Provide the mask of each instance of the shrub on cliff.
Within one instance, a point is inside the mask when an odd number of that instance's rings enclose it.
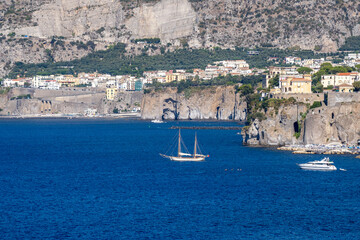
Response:
[[[258,119],[261,123],[261,121],[266,120],[266,117],[264,113],[260,112],[256,112],[252,114],[249,114],[247,118],[247,123],[246,121],[247,125],[248,125],[256,119]]]
[[[144,94],[148,94],[151,93],[151,89],[144,89]]]
[[[310,107],[310,109],[317,108],[317,107],[321,107],[322,105],[320,101],[314,101],[314,102]]]
[[[240,92],[241,96],[246,96],[250,94],[253,94],[254,92],[254,91],[253,87],[249,84],[245,84],[241,86],[236,90],[239,92]]]

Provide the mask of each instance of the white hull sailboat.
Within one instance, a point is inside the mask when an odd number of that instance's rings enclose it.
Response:
[[[204,161],[207,156],[208,158],[208,155],[205,155],[201,154],[197,141],[197,137],[195,132],[194,151],[194,153],[192,154],[188,153],[187,148],[186,147],[182,140],[181,135],[180,128],[179,130],[177,148],[177,156],[172,156],[164,154],[160,154],[162,157],[167,158],[173,161]],[[187,152],[182,152],[182,145],[184,145],[184,150],[186,150]]]

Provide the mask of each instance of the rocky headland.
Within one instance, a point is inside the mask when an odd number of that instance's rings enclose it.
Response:
[[[142,102],[142,119],[161,119],[184,120],[190,120],[194,119],[201,120],[235,120],[244,121],[246,118],[246,103],[235,90],[234,86],[216,86],[203,88],[199,87],[193,87],[182,92],[178,93],[176,88],[168,88],[165,90],[152,91],[144,95]]]
[[[321,145],[334,146],[336,145],[357,146],[360,138],[360,102],[355,101],[351,102],[345,102],[331,103],[329,107],[323,103],[323,106],[310,109],[309,104],[297,103],[289,105],[280,105],[277,109],[269,108],[264,114],[265,118],[261,120],[257,118],[248,126],[243,128],[242,134],[244,143],[248,145],[281,146],[292,146]],[[314,148],[314,152],[319,152],[321,148]],[[291,147],[285,150],[291,150],[296,151],[297,149]],[[299,150],[305,150],[299,147]],[[342,93],[336,93],[341,95]]]

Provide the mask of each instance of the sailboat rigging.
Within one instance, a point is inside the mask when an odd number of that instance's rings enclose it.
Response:
[[[201,161],[205,160],[206,157],[209,157],[209,155],[203,155],[200,150],[197,139],[197,136],[195,132],[194,150],[193,154],[190,154],[187,150],[187,149],[181,137],[181,133],[179,128],[178,138],[177,149],[177,155],[175,156],[168,155],[164,154],[160,154],[162,157],[167,158],[174,161]],[[186,151],[188,152],[183,152],[182,145],[183,143],[184,147],[184,151]]]

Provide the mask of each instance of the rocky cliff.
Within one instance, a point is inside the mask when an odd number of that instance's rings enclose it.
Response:
[[[360,102],[346,103],[338,104],[335,106],[319,108],[310,111],[304,123],[304,136],[303,140],[305,144],[321,144],[335,142],[344,143],[357,144],[358,139],[360,139]]]
[[[352,102],[354,103],[344,103],[329,107],[326,106],[308,110],[305,105],[294,105],[285,107],[281,106],[277,114],[266,113],[266,120],[260,121],[257,119],[249,126],[244,128],[242,132],[244,143],[250,145],[280,146],[294,144],[317,144],[340,143],[357,144],[357,140],[360,139],[360,103]],[[302,114],[307,112],[306,116]],[[296,136],[296,131],[299,134]]]
[[[360,25],[359,20],[360,5],[357,0],[338,1],[330,0],[308,0],[304,1],[272,0],[210,0],[206,1],[190,0],[145,0],[141,1],[109,0],[18,0],[2,0],[0,6],[0,75],[4,75],[14,62],[19,61],[28,63],[48,61],[49,57],[56,61],[69,60],[81,57],[95,49],[103,49],[107,46],[116,42],[127,43],[131,55],[141,53],[140,46],[130,41],[141,38],[160,38],[162,46],[172,50],[183,45],[188,45],[193,48],[208,48],[216,46],[227,48],[238,46],[248,47],[257,46],[273,46],[283,48],[289,47],[307,49],[313,49],[326,52],[336,50],[344,41],[346,37],[360,35]],[[86,43],[92,41],[91,48],[73,45],[77,41]],[[56,45],[52,39],[55,35],[61,39]]]
[[[228,120],[239,120],[241,121],[246,119],[246,104],[235,91],[233,86],[226,87],[211,87],[203,89],[197,88],[186,89],[183,93],[177,93],[177,89],[167,89],[163,91],[153,92],[144,95],[142,102],[142,119],[171,119],[184,120],[199,119]]]
[[[266,119],[261,121],[257,119],[254,120],[250,126],[244,127],[242,132],[243,138],[243,142],[250,145],[267,145],[274,146],[281,145],[294,144],[302,141],[294,136],[295,132],[299,132],[301,127],[299,128],[298,124],[298,120],[301,120],[301,114],[307,111],[306,106],[302,104],[298,105],[292,104],[294,105],[281,106],[277,109],[272,108],[268,109],[265,115]]]
[[[119,93],[118,97],[113,101],[106,100],[105,92],[100,90],[82,89],[75,89],[71,88],[67,89],[59,90],[31,89],[27,88],[14,88],[6,93],[0,94],[0,115],[13,116],[18,116],[40,114],[48,115],[55,114],[69,114],[84,115],[88,109],[94,109],[99,114],[113,114],[116,108],[118,113],[131,111],[135,108],[140,107],[142,96],[142,92],[129,92]]]

